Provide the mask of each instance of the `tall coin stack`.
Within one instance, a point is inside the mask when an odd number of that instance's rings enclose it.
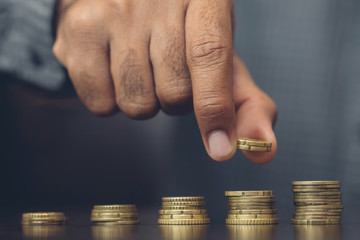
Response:
[[[22,216],[22,224],[25,225],[61,225],[66,223],[67,219],[64,213],[60,212],[37,212],[33,213],[23,213]]]
[[[277,224],[279,221],[276,215],[275,198],[273,191],[269,190],[264,191],[226,191],[224,195],[228,197],[228,216],[226,220],[226,224],[252,225]]]
[[[95,205],[92,210],[91,215],[91,221],[97,224],[115,224],[134,225],[139,223],[137,210],[135,205]]]
[[[209,224],[210,220],[208,217],[207,212],[205,208],[205,204],[204,197],[162,197],[162,207],[159,211],[159,215],[158,224],[163,225],[194,225]]]
[[[294,224],[304,224],[308,225],[317,224],[340,224],[341,215],[343,208],[341,198],[342,194],[340,190],[341,185],[339,181],[292,181],[294,197],[294,204],[296,208],[291,223]]]

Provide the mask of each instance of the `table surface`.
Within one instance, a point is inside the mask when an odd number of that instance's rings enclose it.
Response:
[[[80,240],[84,239],[105,240],[113,240],[117,239],[121,240],[144,239],[148,240],[157,239],[169,240],[192,239],[224,239],[232,240],[239,239],[260,240],[293,239],[298,240],[303,239],[312,240],[317,240],[360,239],[360,223],[343,222],[341,225],[309,225],[311,226],[297,225],[294,226],[288,223],[281,223],[278,225],[234,225],[228,226],[224,224],[196,225],[186,225],[182,226],[174,225],[157,226],[156,221],[157,216],[152,211],[143,211],[140,218],[141,224],[136,226],[116,225],[93,225],[89,220],[89,214],[84,212],[81,213],[77,212],[68,215],[69,219],[68,224],[61,226],[22,226],[20,223],[21,213],[14,214],[0,218],[0,239],[58,239],[73,239]]]

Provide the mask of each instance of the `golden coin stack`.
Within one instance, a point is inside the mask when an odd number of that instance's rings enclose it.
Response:
[[[251,225],[277,224],[279,220],[278,219],[276,213],[275,201],[275,197],[272,190],[267,190],[265,191],[226,191],[224,195],[228,197],[228,216],[226,220],[226,224]]]
[[[137,210],[135,205],[95,205],[92,210],[91,215],[91,221],[97,224],[117,224],[132,225],[139,224]]]
[[[36,212],[32,213],[23,213],[22,216],[22,224],[25,225],[61,225],[66,223],[67,219],[64,213],[60,212]]]
[[[162,197],[162,207],[159,211],[159,215],[158,224],[163,225],[194,225],[209,224],[210,220],[208,217],[207,212],[205,208],[205,204],[204,197]]]
[[[272,143],[264,140],[255,139],[245,138],[239,138],[237,141],[237,145],[238,149],[250,151],[261,152],[271,152]]]
[[[292,181],[294,197],[294,204],[296,207],[295,212],[291,221],[292,224],[304,224],[308,225],[321,224],[340,224],[341,215],[343,208],[341,198],[342,194],[340,190],[341,185],[339,181]]]

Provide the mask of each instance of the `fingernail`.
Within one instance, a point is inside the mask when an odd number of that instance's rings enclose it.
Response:
[[[221,130],[216,130],[210,133],[208,141],[209,141],[209,146],[211,154],[217,160],[219,160],[229,155],[232,151],[232,147],[230,143],[230,141],[225,131]]]

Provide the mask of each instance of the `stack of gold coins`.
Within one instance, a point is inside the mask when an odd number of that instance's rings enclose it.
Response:
[[[263,152],[269,152],[271,151],[272,143],[264,140],[255,139],[245,138],[239,138],[237,141],[237,143],[238,149],[250,151]]]
[[[134,225],[139,223],[137,210],[135,205],[95,205],[92,210],[91,215],[91,221],[97,224],[117,224]]]
[[[36,212],[32,213],[23,213],[22,216],[22,224],[25,225],[58,225],[65,224],[67,220],[64,213],[60,212]]]
[[[224,195],[228,197],[228,216],[226,220],[226,224],[253,225],[275,224],[279,221],[276,214],[275,197],[272,190],[266,190],[264,191],[226,191]]]
[[[209,219],[205,208],[205,204],[204,197],[162,197],[162,207],[159,211],[159,215],[158,224],[163,225],[192,225],[209,224],[211,220]]]
[[[292,181],[293,186],[294,200],[294,204],[296,207],[294,215],[292,221],[291,219],[292,224],[305,224],[309,225],[316,224],[340,224],[341,215],[343,208],[341,197],[342,195],[340,189],[341,186],[339,181]]]

